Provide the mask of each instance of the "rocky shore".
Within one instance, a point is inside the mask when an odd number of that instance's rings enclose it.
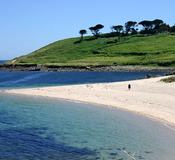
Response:
[[[0,64],[0,71],[38,71],[53,72],[70,71],[83,71],[81,72],[88,71],[95,71],[99,72],[104,71],[132,71],[160,71],[174,73],[175,71],[175,67],[154,67],[136,66],[105,66],[101,65],[97,66],[65,66],[47,65],[27,64]]]

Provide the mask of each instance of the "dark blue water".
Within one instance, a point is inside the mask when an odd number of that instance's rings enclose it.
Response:
[[[0,64],[3,64],[7,62],[7,60],[0,60]]]
[[[0,87],[28,87],[43,86],[62,85],[77,84],[94,83],[113,82],[131,80],[145,78],[147,74],[154,76],[160,75],[164,75],[166,73],[160,72],[4,72],[0,71]]]

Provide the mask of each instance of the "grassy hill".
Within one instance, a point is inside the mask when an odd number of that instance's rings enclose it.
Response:
[[[117,37],[109,38],[100,38],[92,40],[92,37],[85,37],[81,43],[78,43],[79,38],[74,38],[58,41],[42,48],[28,55],[17,58],[12,63],[19,64],[45,64],[49,65],[49,64],[61,66],[77,66],[100,65],[136,65],[159,66],[175,66],[175,35],[169,34],[160,34],[158,35],[149,36],[141,35],[130,36],[122,37],[119,42]]]

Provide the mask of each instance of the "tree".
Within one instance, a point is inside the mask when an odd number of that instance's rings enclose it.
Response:
[[[121,33],[123,30],[123,26],[121,25],[116,25],[118,26],[114,26],[110,27],[113,28],[111,29],[115,31],[117,36],[118,36],[118,40],[120,41]]]
[[[153,26],[154,24],[154,29],[159,29],[160,25],[161,25],[165,22],[162,21],[164,20],[156,19],[152,21]]]
[[[152,21],[146,20],[140,22],[138,22],[140,23],[138,24],[143,26],[145,30],[149,30],[153,29],[153,25]]]
[[[156,19],[152,21],[153,27],[153,32],[156,33],[162,32],[160,28],[160,26],[163,26],[164,22],[163,21],[159,19]],[[165,26],[164,25],[164,27],[165,27]],[[163,29],[163,28],[162,27],[162,29]]]
[[[100,30],[104,28],[105,27],[101,24],[97,24],[96,26],[92,27],[89,28],[89,29],[96,38],[98,38],[100,34]]]
[[[164,24],[163,20],[157,19],[156,19],[152,21],[146,20],[140,22],[139,25],[142,25],[144,27],[144,31],[141,32],[143,33],[147,33],[152,34],[160,32],[166,28],[167,30],[168,26],[165,24]]]
[[[139,21],[139,25],[142,25],[144,29],[139,33],[146,34],[154,34],[155,33],[153,29],[154,29],[153,21],[145,20],[140,22]]]
[[[170,28],[170,32],[173,32],[174,34],[175,30],[175,25]]]
[[[116,26],[112,26],[112,30],[116,30],[114,31],[119,34],[123,31],[123,26],[122,25],[118,25]]]
[[[126,33],[128,34],[129,32],[133,33],[131,32],[136,31],[135,29],[137,22],[133,21],[127,21],[129,22],[125,23]]]
[[[87,31],[84,29],[83,29],[79,31],[79,33],[81,36],[80,40],[82,41],[84,37],[84,34],[87,34]]]
[[[165,23],[161,24],[157,30],[157,32],[161,33],[162,32],[170,32],[171,30],[171,29],[170,25],[169,25]]]

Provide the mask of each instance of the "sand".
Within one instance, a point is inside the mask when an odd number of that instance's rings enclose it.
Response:
[[[5,90],[6,93],[15,94],[35,96],[42,96],[63,99],[88,103],[94,103],[103,105],[111,107],[111,106],[130,111],[136,112],[143,115],[154,118],[163,122],[175,125],[175,83],[165,83],[160,81],[163,77],[155,78],[140,80],[128,81],[124,82],[106,83],[93,84],[77,85],[64,86],[44,87],[39,88],[17,89]],[[131,84],[131,91],[128,90],[128,84]]]

